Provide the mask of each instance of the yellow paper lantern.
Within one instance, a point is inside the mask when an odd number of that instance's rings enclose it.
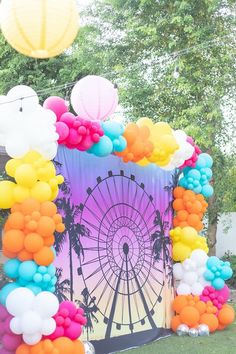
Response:
[[[76,0],[2,0],[1,7],[1,27],[3,35],[12,47],[24,55],[36,58],[47,58],[56,56],[60,54],[72,44],[78,32],[79,26],[79,17],[76,2]]]

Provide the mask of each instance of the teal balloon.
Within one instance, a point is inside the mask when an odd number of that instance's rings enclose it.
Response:
[[[42,274],[46,274],[48,271],[46,266],[39,266],[38,268],[38,272]]]
[[[47,283],[51,281],[51,276],[49,274],[45,274],[43,277],[43,282]]]
[[[102,128],[104,132],[104,135],[108,136],[111,140],[113,140],[117,138],[124,133],[125,129],[123,124],[115,121],[107,121],[102,123]]]
[[[213,164],[213,160],[211,156],[210,155],[206,153],[202,153],[201,155],[200,153],[201,158],[204,158],[205,162],[205,166],[208,168],[211,168]]]
[[[4,306],[6,306],[6,300],[9,294],[14,290],[20,287],[20,285],[16,283],[13,282],[13,283],[6,284],[1,290],[0,293],[0,303]],[[20,304],[19,305],[20,307]]]
[[[193,191],[195,192],[193,193],[200,194],[202,189],[201,185],[196,186],[198,187],[194,187]]]
[[[28,283],[26,287],[27,288],[32,291],[35,295],[38,295],[41,291],[42,293],[42,289],[38,286],[33,283]]]
[[[113,144],[110,138],[104,135],[105,136],[101,137],[99,142],[93,145],[91,149],[90,148],[90,152],[99,157],[105,157],[111,154],[113,150]]]
[[[214,193],[213,187],[211,185],[207,184],[203,186],[202,189],[201,193],[204,197],[208,198],[212,196]]]
[[[223,266],[221,270],[221,277],[223,280],[227,280],[231,278],[233,274],[233,273],[232,269],[228,266]]]
[[[215,256],[210,256],[212,257],[209,257],[206,264],[207,268],[217,267],[220,263],[220,259],[219,258]]]
[[[206,175],[208,180],[210,180],[212,178],[213,174],[211,169],[209,168],[204,169],[206,170]]]
[[[36,272],[37,272],[37,268],[38,268],[35,262],[33,261],[25,261],[24,263],[23,261],[19,268],[19,276],[23,279],[29,281],[33,280],[33,278]]]
[[[121,152],[125,150],[127,146],[127,142],[125,138],[122,136],[120,136],[120,137],[114,140],[113,141],[113,151],[116,152]]]
[[[211,283],[213,287],[217,290],[220,290],[224,287],[225,283],[223,279],[219,278],[214,278],[216,279],[212,280],[212,283]]]
[[[212,281],[213,280],[215,276],[214,277],[214,272],[213,274],[210,270],[206,270],[203,275],[205,279],[205,280],[210,281]]]
[[[193,169],[189,171],[187,175],[188,178],[193,178],[193,180],[200,180],[201,176],[201,174],[197,169]]]
[[[39,273],[36,273],[33,278],[33,281],[36,283],[41,283],[43,279],[43,275]]]
[[[48,274],[52,277],[54,277],[56,273],[56,267],[52,264],[50,265],[49,265],[47,270]]]
[[[19,273],[19,268],[21,264],[21,262],[17,259],[10,259],[5,263],[3,268],[4,272],[5,273],[7,277],[14,279],[18,277]]]

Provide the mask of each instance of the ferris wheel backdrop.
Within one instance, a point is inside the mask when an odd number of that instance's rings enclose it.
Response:
[[[153,165],[145,168],[130,163],[126,164],[116,157],[98,158],[73,151],[61,148],[56,159],[59,167],[67,179],[57,203],[64,216],[67,233],[57,236],[56,246],[58,275],[57,294],[61,300],[68,298],[78,303],[84,308],[88,322],[83,336],[94,343],[97,353],[104,354],[113,352],[149,342],[168,334],[170,315],[170,303],[172,295],[172,264],[168,232],[171,225],[172,214],[171,203],[172,199],[171,192],[176,180],[174,173],[162,171]]]

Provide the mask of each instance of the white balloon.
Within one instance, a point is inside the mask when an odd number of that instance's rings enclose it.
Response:
[[[22,332],[20,318],[16,317],[15,317],[11,319],[10,324],[10,328],[12,332],[18,335],[22,334]]]
[[[29,335],[33,335],[36,333],[40,333],[42,329],[43,322],[42,319],[38,313],[33,311],[27,311],[21,318],[21,323],[22,333]]]
[[[197,271],[198,277],[203,275],[206,270],[206,267],[201,267],[197,269]]]
[[[25,343],[29,345],[34,345],[41,341],[42,335],[39,333],[35,333],[37,334],[31,335],[23,334],[23,339]]]
[[[30,149],[29,145],[25,139],[19,135],[17,137],[12,135],[11,135],[7,141],[6,144],[6,151],[7,153],[10,157],[18,159],[23,157],[29,150]]]
[[[35,311],[37,311],[43,319],[46,319],[55,315],[57,312],[59,308],[59,302],[56,296],[53,294],[49,292],[45,291],[38,294],[35,299],[34,306]]]
[[[177,294],[180,295],[190,295],[191,293],[191,289],[189,285],[184,283],[181,283],[177,288]]]
[[[196,268],[196,263],[192,260],[189,258],[188,258],[182,262],[182,264],[184,271],[188,271],[195,270]]]
[[[14,316],[19,317],[17,316],[22,316],[25,312],[30,310],[33,309],[34,302],[35,298],[34,293],[30,290],[26,288],[21,287],[14,290],[8,295],[6,302],[6,307],[9,313]]]
[[[176,280],[181,280],[183,277],[183,268],[181,263],[175,263],[173,266],[173,275]]]
[[[54,319],[53,318],[49,318],[51,319],[45,320],[43,321],[42,332],[43,335],[48,335],[52,334],[55,331],[56,327],[56,323]]]
[[[184,273],[183,280],[183,282],[191,286],[195,283],[197,282],[198,278],[198,276],[196,272],[190,272],[192,271]]]
[[[202,284],[203,287],[208,286],[212,285],[210,284],[212,283],[208,281],[203,277],[205,276],[201,276],[198,278],[198,282],[201,284]]]
[[[12,110],[16,111],[16,112],[21,110],[26,113],[29,112],[33,111],[34,107],[35,109],[39,103],[39,100],[37,94],[33,89],[28,86],[24,85],[19,85],[14,87],[9,91],[7,95],[7,99],[10,101],[15,101],[11,103],[10,102],[11,108]]]
[[[192,294],[195,295],[201,295],[204,288],[201,283],[196,282],[196,283],[192,285],[191,290]]]
[[[192,252],[190,256],[190,259],[196,263],[197,267],[200,267],[205,266],[207,261],[209,257],[207,255],[204,251],[200,249],[197,249],[193,251]]]

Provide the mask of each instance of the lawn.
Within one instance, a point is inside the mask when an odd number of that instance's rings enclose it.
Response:
[[[212,334],[208,337],[199,337],[195,338],[187,337],[179,337],[175,335],[172,336],[142,347],[125,352],[125,354],[191,354],[236,354],[236,323],[235,323],[229,327],[225,330],[221,332],[219,331],[214,334]]]

